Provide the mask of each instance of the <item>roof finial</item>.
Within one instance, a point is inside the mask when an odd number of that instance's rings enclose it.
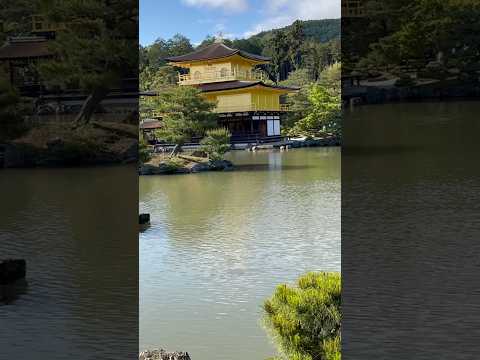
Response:
[[[214,42],[217,43],[223,43],[224,41],[223,34],[220,30],[220,32],[218,32]]]

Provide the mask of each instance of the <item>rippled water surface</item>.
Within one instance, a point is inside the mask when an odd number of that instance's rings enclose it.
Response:
[[[135,358],[137,354],[138,295],[137,262],[138,257],[137,228],[137,176],[135,167],[113,167],[107,168],[35,170],[0,170],[0,258],[24,258],[27,262],[27,280],[8,290],[10,304],[0,304],[0,359],[8,359],[106,359]]]
[[[387,104],[361,107],[348,114],[345,124],[345,142],[348,146],[342,150],[342,255],[343,293],[342,354],[345,358],[358,360],[385,359],[394,360],[479,359],[478,347],[480,336],[480,293],[478,289],[480,249],[479,235],[480,229],[480,168],[478,164],[480,124],[479,119],[480,105],[478,101],[463,102]]]
[[[188,351],[194,360],[226,360],[264,359],[275,354],[275,348],[261,324],[261,306],[264,299],[271,295],[277,284],[294,281],[301,273],[314,270],[340,271],[340,148],[317,148],[275,152],[261,152],[253,153],[238,151],[229,155],[237,168],[234,172],[209,173],[173,176],[152,176],[140,178],[140,210],[151,213],[151,227],[140,235],[140,348],[162,347],[172,350]]]

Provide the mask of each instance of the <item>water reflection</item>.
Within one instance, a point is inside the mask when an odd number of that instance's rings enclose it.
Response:
[[[344,312],[342,338],[342,348],[345,356],[357,359],[474,359],[478,357],[478,331],[480,322],[476,316],[480,311],[480,294],[473,285],[478,281],[478,258],[480,246],[474,234],[479,232],[478,214],[480,199],[480,170],[478,166],[479,102],[459,102],[455,103],[428,103],[394,104],[358,108],[346,118],[345,133],[347,144],[352,143],[359,152],[347,150],[342,160],[342,270],[344,274],[342,299]]]
[[[23,295],[27,293],[28,289],[28,282],[24,279],[20,279],[13,283],[4,285],[0,285],[0,305],[8,305],[12,304]]]
[[[80,169],[42,169],[0,170],[0,184],[2,203],[0,210],[0,253],[3,258],[24,258],[27,262],[28,291],[22,292],[21,288],[14,288],[13,301],[7,306],[0,307],[0,322],[8,324],[8,332],[0,337],[1,357],[14,357],[18,359],[30,359],[43,358],[51,360],[64,359],[66,353],[76,359],[137,357],[138,346],[136,333],[138,321],[137,305],[138,297],[137,262],[138,256],[137,199],[138,177],[134,166]],[[11,294],[8,288],[7,297]]]

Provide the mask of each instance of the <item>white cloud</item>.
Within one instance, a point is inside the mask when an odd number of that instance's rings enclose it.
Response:
[[[221,8],[229,12],[236,12],[245,11],[248,7],[247,0],[182,0],[186,5],[200,7]]]
[[[244,37],[248,37],[263,31],[269,30],[286,26],[291,24],[296,20],[315,20],[331,18],[340,18],[341,14],[341,0],[266,0],[263,12],[265,20],[257,24],[251,29],[243,34]]]
[[[218,32],[224,32],[226,28],[224,23],[219,23],[215,25],[215,31]]]

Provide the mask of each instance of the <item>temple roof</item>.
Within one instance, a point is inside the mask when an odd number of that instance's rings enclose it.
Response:
[[[280,90],[293,91],[300,90],[297,88],[287,87],[274,85],[270,85],[266,84],[261,81],[225,81],[227,82],[222,82],[208,83],[196,85],[203,92],[221,91],[246,88],[256,86],[260,86]]]
[[[229,57],[234,55],[238,55],[251,60],[263,62],[267,62],[271,60],[270,58],[257,55],[246,52],[242,50],[237,49],[233,49],[229,47],[222,43],[214,43],[202,49],[184,55],[166,58],[167,61],[174,62],[198,61],[201,60],[210,60],[224,58]]]
[[[4,45],[0,49],[0,60],[18,59],[27,58],[34,58],[47,57],[52,55],[51,51],[47,48],[49,43],[46,39],[30,37],[30,38],[16,38],[11,39]]]

